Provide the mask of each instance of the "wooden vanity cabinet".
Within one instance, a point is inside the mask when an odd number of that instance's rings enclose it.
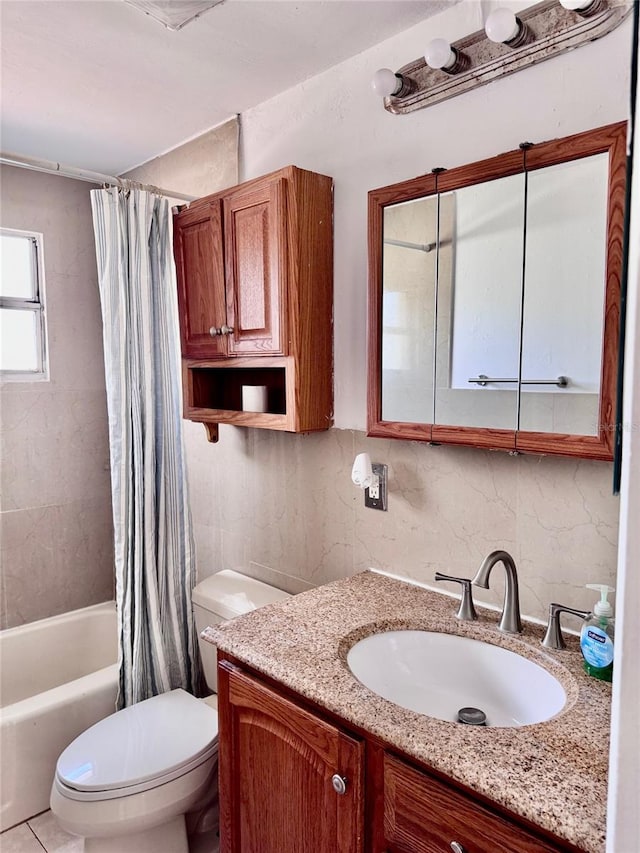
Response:
[[[221,803],[220,808],[221,853],[363,853],[363,813],[364,743],[280,695],[259,681],[232,667],[220,667],[218,680],[220,740],[219,746]],[[334,784],[344,785],[344,792],[334,789]]]
[[[397,756],[376,738],[362,731],[355,735],[332,714],[316,713],[312,706],[288,690],[264,683],[225,654],[218,654],[219,735],[220,853],[580,853],[579,849],[520,823],[499,809]],[[334,777],[345,780],[344,794],[337,793],[333,786]]]
[[[540,839],[445,783],[416,769],[392,755],[384,754],[384,833],[387,853],[496,853],[557,853],[567,848],[560,848]]]
[[[206,423],[212,440],[216,439],[218,422],[299,432],[328,429],[332,422],[332,180],[292,166],[189,204],[174,215],[174,252],[176,264],[183,371],[184,418]],[[267,412],[256,413],[242,411],[242,385],[264,385],[267,389]]]

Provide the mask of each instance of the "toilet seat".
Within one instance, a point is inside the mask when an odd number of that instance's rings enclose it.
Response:
[[[120,798],[152,789],[185,775],[213,757],[217,751],[218,713],[207,704],[179,688],[141,702],[115,713],[97,723],[74,740],[61,755],[57,763],[54,785],[63,796],[73,800],[90,801]]]

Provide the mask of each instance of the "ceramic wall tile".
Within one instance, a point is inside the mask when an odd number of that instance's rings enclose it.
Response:
[[[49,358],[49,381],[4,382],[1,389],[0,504],[3,534],[1,567],[3,600],[2,626],[14,625],[113,598],[113,536],[111,513],[108,432],[102,343],[102,328],[90,200],[91,184],[10,167],[2,167],[1,197],[4,227],[43,233],[44,286]]]
[[[222,533],[218,527],[193,522],[193,533],[196,549],[197,579],[201,580],[219,571],[223,564],[222,557]]]
[[[483,558],[498,547],[511,553],[518,565],[523,613],[544,620],[551,599],[586,607],[582,585],[592,579],[614,583],[617,525],[617,500],[610,493],[611,466],[606,463],[522,456],[455,447],[430,447],[422,443],[372,439],[360,432],[336,430],[304,436],[221,426],[219,443],[211,446],[199,431],[188,440],[189,465],[207,496],[219,487],[217,500],[193,511],[207,520],[196,532],[201,552],[216,556],[206,542],[211,540],[213,527],[220,531],[220,563],[198,567],[202,575],[233,567],[293,592],[291,577],[304,584],[316,585],[374,567],[434,586],[433,574],[439,570],[456,576],[473,577]],[[364,508],[363,492],[351,483],[351,469],[356,453],[364,451],[389,467],[389,509],[386,513]],[[491,590],[475,590],[475,600],[501,606],[504,589],[504,572],[497,566],[491,577]],[[454,585],[443,583],[439,589],[455,592]]]
[[[105,391],[76,391],[58,390],[42,385],[40,391],[28,392],[15,388],[3,388],[2,401],[3,438],[0,448],[1,509],[6,510],[24,509],[30,507],[65,503],[70,501],[109,494],[110,484],[108,429]]]
[[[90,499],[57,506],[39,507],[0,514],[1,534],[1,553],[5,607],[2,627],[10,627],[114,598],[113,531],[110,501]]]
[[[247,575],[268,584],[288,592],[293,595],[312,589],[314,585],[297,577],[285,573],[255,562],[249,560],[248,564],[242,566],[242,572]]]
[[[594,593],[583,588],[587,582],[601,582],[615,587],[617,557],[618,515],[618,500],[611,495],[612,474],[610,465],[589,461],[555,460],[545,458],[538,461],[531,459],[523,460],[518,485],[518,532],[519,556],[524,600],[537,601],[544,615],[551,601],[587,610],[595,603]]]

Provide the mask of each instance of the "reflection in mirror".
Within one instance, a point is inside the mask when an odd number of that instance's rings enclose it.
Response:
[[[382,419],[410,422],[431,422],[433,418],[433,385],[437,220],[437,197],[428,197],[385,207],[383,220],[382,377]]]
[[[555,454],[605,460],[612,458],[619,342],[620,294],[626,174],[626,124],[622,122],[546,142],[524,145],[502,155],[373,190],[369,194],[369,318],[368,435],[526,452]]]
[[[608,153],[601,154],[547,167],[528,174],[524,304],[523,310],[522,378],[526,384],[536,379],[550,380],[559,376],[567,376],[567,386],[523,384],[520,405],[520,430],[597,436],[602,359],[602,337],[607,233]]]
[[[519,349],[524,232],[525,182],[524,173],[507,177],[465,187],[440,196],[442,208],[451,211],[450,218],[453,224],[452,262],[440,265],[438,281],[438,358],[437,362],[435,424],[505,429],[516,429],[517,419]],[[481,376],[516,379],[513,383],[488,383],[483,385],[470,381]],[[447,217],[441,215],[441,221],[446,228]]]

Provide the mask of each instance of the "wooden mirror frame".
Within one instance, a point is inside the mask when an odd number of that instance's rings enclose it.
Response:
[[[382,306],[383,220],[385,207],[499,178],[521,173],[525,170],[523,152],[519,149],[488,159],[370,191],[368,195],[368,256],[369,266],[367,435],[374,437],[424,441],[436,444],[462,445],[490,449],[612,460],[614,442],[620,318],[620,286],[622,262],[626,176],[626,121],[555,140],[532,145],[526,149],[526,172],[605,152],[609,157],[607,234],[600,393],[597,435],[581,435],[392,421],[382,420]]]

